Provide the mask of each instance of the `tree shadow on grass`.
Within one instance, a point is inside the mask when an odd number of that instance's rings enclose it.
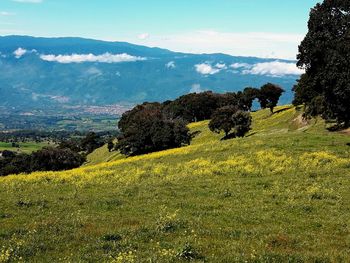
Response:
[[[293,106],[288,106],[290,107],[286,107],[273,112],[272,115],[276,114],[289,110],[293,108]]]

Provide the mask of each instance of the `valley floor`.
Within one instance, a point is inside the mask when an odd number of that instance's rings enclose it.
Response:
[[[350,151],[348,135],[328,132],[321,120],[306,122],[299,117],[301,113],[291,106],[278,107],[278,112],[272,115],[267,110],[253,113],[253,129],[247,137],[220,142],[221,135],[211,133],[207,127],[208,121],[190,124],[191,131],[199,131],[190,146],[131,158],[126,158],[102,148],[89,157],[89,165],[71,171],[38,173],[0,178],[0,262],[179,262],[189,260],[200,262],[350,262]]]

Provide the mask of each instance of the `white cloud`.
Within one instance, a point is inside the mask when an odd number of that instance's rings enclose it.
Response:
[[[249,64],[245,63],[235,63],[229,66],[234,69],[244,68],[247,69],[253,67]]]
[[[206,62],[204,63],[195,65],[196,71],[201,74],[206,75],[213,75],[218,73],[223,70],[226,70],[227,68],[226,64],[222,63],[218,63],[214,66],[212,66],[210,62]]]
[[[226,64],[222,63],[218,63],[214,66],[218,69],[227,69],[227,68]]]
[[[24,55],[29,53],[29,54],[33,53],[37,53],[37,50],[33,49],[31,50],[27,50],[23,48],[19,47],[18,49],[13,52],[13,53],[17,59],[21,58]]]
[[[243,71],[243,74],[262,75],[274,76],[275,77],[289,75],[300,75],[304,73],[304,70],[298,68],[295,63],[290,63],[275,61],[271,62],[259,63],[252,65],[251,69],[247,69]]]
[[[15,15],[15,13],[3,11],[0,11],[0,16],[11,16]]]
[[[103,75],[102,71],[99,69],[95,67],[90,67],[86,72],[88,75],[99,76]]]
[[[204,91],[201,87],[201,85],[199,84],[193,84],[190,90],[190,93],[200,93]]]
[[[142,40],[148,39],[150,36],[148,33],[143,33],[139,35],[138,34],[138,38]]]
[[[201,74],[206,75],[212,75],[220,72],[220,69],[217,68],[210,65],[211,64],[205,63],[201,63],[203,64],[199,64],[195,65],[196,71]]]
[[[152,35],[152,38],[144,40],[139,40],[139,44],[144,44],[148,46],[155,46],[180,52],[199,53],[224,53],[232,55],[249,56],[268,58],[272,58],[295,59],[298,50],[298,46],[304,37],[304,34],[271,33],[267,32],[250,32],[246,33],[222,32],[206,30],[190,32],[185,33],[168,35]],[[125,41],[135,41],[133,38],[125,39]]]
[[[20,47],[21,48],[19,48],[13,52],[13,53],[18,60],[20,58],[27,53],[27,50]]]
[[[121,54],[115,54],[105,53],[101,55],[87,54],[83,54],[61,55],[40,55],[40,59],[51,62],[56,62],[65,64],[72,63],[96,62],[103,63],[117,63],[128,62],[143,61],[147,58],[133,56],[125,53]]]
[[[174,61],[171,61],[169,62],[164,66],[169,69],[173,69],[176,68],[176,65]]]
[[[13,2],[24,3],[33,3],[38,4],[36,3],[41,3],[44,1],[42,0],[12,0]]]

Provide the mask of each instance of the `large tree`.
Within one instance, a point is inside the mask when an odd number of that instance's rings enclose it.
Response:
[[[223,131],[225,135],[224,139],[235,137],[243,137],[250,129],[252,121],[251,117],[249,112],[243,111],[234,106],[225,106],[218,109],[213,113],[210,123],[209,121],[209,129],[214,132],[219,133]]]
[[[213,112],[219,107],[220,99],[220,95],[209,91],[205,92],[199,93],[193,93],[182,96],[175,100],[171,102],[165,102],[163,105],[163,111],[167,116],[168,118],[173,119],[180,118],[188,122],[194,122],[209,119]]]
[[[213,114],[209,123],[209,129],[213,132],[219,133],[223,131],[225,133],[225,137],[228,137],[229,134],[234,127],[234,124],[232,118],[233,114],[237,112],[237,108],[233,106],[224,106],[224,107],[217,109]]]
[[[318,113],[320,108],[324,117],[336,119],[340,123],[349,126],[350,122],[350,40],[350,0],[326,0],[321,4],[317,4],[311,11],[308,26],[309,31],[299,47],[298,62],[298,66],[305,69],[306,73],[295,88],[296,95],[295,104],[300,102],[305,103],[310,113]],[[321,107],[317,104],[321,101],[325,103]],[[317,107],[317,109],[312,108]]]
[[[129,156],[142,154],[166,149],[179,147],[190,143],[191,138],[189,130],[186,126],[185,122],[179,119],[172,120],[167,118],[162,111],[162,106],[158,103],[144,103],[125,113],[122,117],[118,125],[119,128],[122,134],[118,137],[118,141],[116,145],[116,149],[120,150],[121,153]]]
[[[277,106],[279,100],[283,92],[285,92],[281,87],[275,84],[269,83],[267,83],[261,87],[259,93],[258,92],[258,97],[260,104],[263,109],[268,108],[269,108],[272,113],[273,113],[273,108]]]

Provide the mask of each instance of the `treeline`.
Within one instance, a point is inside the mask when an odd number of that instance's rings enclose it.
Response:
[[[0,141],[3,142],[10,143],[15,142],[13,143],[28,142],[45,142],[50,141],[57,144],[63,141],[68,140],[72,138],[83,138],[89,134],[89,132],[79,131],[55,131],[33,130],[17,130],[19,131],[4,132],[0,132]],[[118,132],[108,131],[106,132],[97,132],[96,134],[97,136],[105,138],[117,135]]]
[[[192,137],[189,130],[186,125],[191,122],[195,122],[205,120],[212,119],[209,128],[215,132],[225,131],[225,139],[232,137],[244,136],[250,128],[251,120],[250,113],[254,100],[258,100],[262,108],[269,108],[272,112],[284,90],[277,85],[269,83],[259,89],[253,88],[247,88],[237,93],[231,92],[223,94],[219,94],[209,91],[201,93],[195,93],[184,95],[173,101],[166,101],[162,103],[144,103],[123,114],[118,124],[119,129],[121,133],[114,148],[125,155],[130,156],[179,147],[190,144]],[[109,142],[108,147],[111,151],[113,148],[113,143]],[[233,129],[234,133],[230,134]]]
[[[0,176],[3,176],[11,174],[28,173],[39,171],[56,171],[67,170],[79,167],[86,161],[86,155],[92,152],[96,149],[104,145],[111,137],[107,138],[92,132],[81,138],[72,138],[62,141],[55,147],[45,147],[42,149],[31,154],[17,153],[10,151],[2,151],[0,159]]]
[[[69,149],[60,149],[53,147],[46,147],[31,154],[17,154],[13,152],[9,151],[3,151],[0,160],[0,176],[5,176],[11,174],[30,173],[36,171],[56,171],[67,170],[79,167],[85,162],[85,157],[78,153],[74,152]]]

